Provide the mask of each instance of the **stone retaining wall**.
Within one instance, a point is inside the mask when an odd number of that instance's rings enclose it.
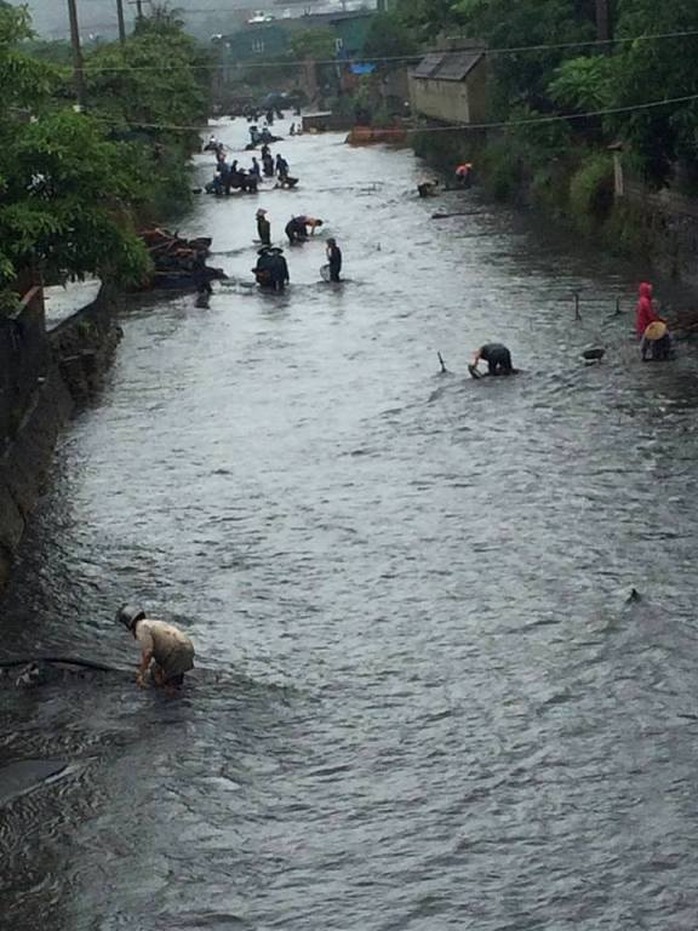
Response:
[[[642,213],[648,232],[648,237],[654,244],[653,254],[654,264],[662,266],[673,278],[679,278],[694,287],[698,287],[698,200],[691,199],[670,190],[650,191],[642,185],[631,181],[625,183],[623,197]]]
[[[94,302],[75,313],[48,335],[45,329],[41,296],[30,292],[18,317],[22,331],[10,323],[0,326],[0,365],[4,366],[0,380],[0,421],[4,451],[0,459],[0,589],[6,584],[17,547],[23,534],[28,518],[45,486],[55,446],[61,431],[77,408],[98,391],[120,336],[120,330],[113,319],[117,304],[116,295],[103,289]]]

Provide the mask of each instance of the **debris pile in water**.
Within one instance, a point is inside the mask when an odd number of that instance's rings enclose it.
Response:
[[[227,276],[222,269],[207,266],[206,261],[212,241],[210,237],[202,237],[187,239],[165,229],[157,227],[141,231],[139,235],[148,249],[154,268],[152,275],[146,284],[144,289],[157,289],[161,288],[186,290],[197,289],[203,284],[216,279],[223,279]]]

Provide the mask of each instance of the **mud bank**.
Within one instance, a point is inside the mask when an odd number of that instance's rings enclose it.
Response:
[[[15,554],[30,515],[45,485],[54,449],[62,429],[77,410],[99,391],[121,335],[114,315],[121,301],[116,293],[103,287],[96,300],[75,313],[50,332],[46,331],[43,303],[39,289],[34,289],[25,297],[22,308],[14,318],[4,320],[0,333],[0,352],[5,363],[0,409],[4,449],[0,463],[0,590],[8,580]]]

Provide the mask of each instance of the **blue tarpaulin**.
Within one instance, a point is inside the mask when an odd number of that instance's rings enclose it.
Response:
[[[352,63],[350,66],[350,70],[352,74],[357,75],[364,75],[372,73],[375,71],[376,65],[372,63]]]

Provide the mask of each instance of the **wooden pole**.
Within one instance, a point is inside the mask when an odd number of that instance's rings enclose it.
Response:
[[[126,40],[126,34],[124,16],[123,0],[116,0],[118,24],[119,38],[121,44],[124,44]]]
[[[68,8],[70,25],[71,41],[73,51],[74,81],[77,100],[79,107],[83,110],[85,103],[85,90],[83,64],[80,42],[78,19],[76,5],[76,0],[68,0]]]
[[[596,15],[597,37],[600,42],[608,42],[611,38],[610,7],[610,0],[596,0]]]

